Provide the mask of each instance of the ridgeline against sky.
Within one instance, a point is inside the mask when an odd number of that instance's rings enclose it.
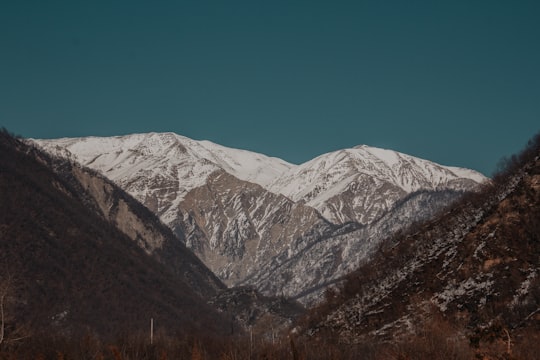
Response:
[[[221,144],[256,151],[299,163],[325,152],[361,144],[389,148],[445,164],[473,168],[490,175],[500,157],[518,151],[540,127],[540,5],[538,1],[444,1],[442,2],[320,1],[163,1],[153,2],[131,1],[54,2],[28,1],[1,2],[0,11],[0,125],[26,137],[47,138],[171,131],[196,139],[207,139]]]

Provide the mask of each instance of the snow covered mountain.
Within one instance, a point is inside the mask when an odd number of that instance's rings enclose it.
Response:
[[[99,171],[126,189],[133,195],[146,204],[155,204],[151,208],[167,219],[175,216],[168,213],[169,209],[172,213],[178,204],[190,190],[204,185],[211,174],[222,169],[239,179],[265,185],[293,166],[282,160],[243,150],[228,148],[206,141],[197,141],[172,133],[150,133],[111,137],[66,138],[55,140],[37,140],[36,142],[50,152],[66,157]]]
[[[228,148],[206,141],[197,141],[171,133],[150,133],[104,138],[96,137],[34,141],[51,153],[70,158],[104,174],[152,210],[228,285],[254,285],[268,294],[278,293],[293,296],[308,293],[345,273],[353,263],[357,265],[376,245],[387,229],[396,230],[412,222],[428,217],[464,191],[472,190],[486,178],[471,170],[447,167],[393,151],[363,146],[322,155],[302,165],[293,165],[282,160],[247,151]],[[306,275],[304,265],[314,268]],[[422,201],[416,201],[416,194],[421,194]]]
[[[297,167],[293,167],[272,182],[268,187],[270,191],[281,193],[296,202],[301,201],[319,210],[323,216],[332,222],[340,224],[350,221],[354,221],[364,224],[370,223],[387,211],[400,199],[410,193],[421,190],[440,190],[445,189],[470,190],[486,179],[481,174],[467,169],[447,167],[428,161],[393,151],[361,145],[351,149],[346,149],[322,155]]]

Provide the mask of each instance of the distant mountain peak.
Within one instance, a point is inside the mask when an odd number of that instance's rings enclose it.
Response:
[[[269,185],[268,189],[276,193],[280,193],[296,201],[303,201],[319,210],[325,217],[334,222],[352,221],[366,222],[363,218],[367,206],[372,204],[359,205],[355,211],[357,216],[344,218],[340,213],[339,209],[343,208],[343,204],[330,206],[330,202],[347,202],[347,199],[338,199],[342,194],[347,193],[347,198],[351,197],[350,188],[355,187],[356,198],[371,198],[371,194],[380,193],[382,188],[394,188],[395,199],[413,191],[449,188],[460,190],[471,190],[480,183],[486,180],[484,176],[472,170],[449,167],[444,166],[425,160],[391,150],[360,145],[353,148],[340,150],[321,155],[312,160],[292,168]],[[387,210],[388,206],[381,210]]]

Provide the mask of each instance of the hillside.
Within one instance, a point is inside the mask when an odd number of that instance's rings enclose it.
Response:
[[[537,135],[520,155],[512,157],[505,170],[495,177],[491,184],[486,184],[480,193],[467,196],[439,217],[383,242],[373,260],[348,276],[338,291],[328,291],[326,303],[315,309],[304,325],[305,334],[310,338],[333,338],[342,342],[353,344],[384,342],[414,344],[427,354],[415,353],[420,358],[430,358],[427,353],[449,356],[453,354],[454,358],[466,358],[473,353],[482,358],[511,358],[512,354],[519,354],[518,358],[535,358],[534,349],[540,333],[540,284],[538,274],[540,270],[540,135]],[[412,349],[405,346],[398,351],[405,355]],[[446,341],[437,349],[436,342]]]
[[[54,159],[3,132],[0,135],[0,279],[5,320],[2,327],[4,340],[17,337],[38,336],[43,332],[73,337],[89,334],[107,338],[125,333],[147,333],[150,318],[155,318],[156,330],[173,334],[196,332],[208,334],[229,333],[231,322],[205,303],[224,286],[177,240],[171,243],[172,234],[150,213],[125,194],[97,201],[97,187],[101,186],[113,193],[122,192],[108,182],[64,161]],[[99,208],[110,200],[116,207],[108,206],[108,213]],[[149,214],[144,225],[139,222]]]

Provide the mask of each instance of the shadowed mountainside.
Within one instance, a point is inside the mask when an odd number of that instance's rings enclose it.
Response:
[[[216,294],[223,286],[199,260],[177,240],[172,242],[172,233],[149,212],[124,193],[101,202],[96,200],[91,186],[107,187],[112,194],[121,191],[101,178],[92,178],[92,174],[67,162],[54,159],[3,131],[0,135],[0,243],[1,292],[6,295],[4,303],[6,339],[18,333],[28,336],[42,332],[72,336],[90,333],[106,337],[128,332],[133,333],[146,332],[151,316],[155,319],[157,329],[173,333],[201,332],[208,333],[228,333],[231,327],[230,322],[206,303],[209,297]],[[148,216],[147,225],[141,226],[140,220]],[[139,243],[149,243],[144,251]]]

